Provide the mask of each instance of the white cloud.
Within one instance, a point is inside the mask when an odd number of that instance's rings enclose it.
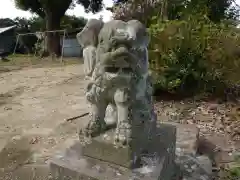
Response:
[[[4,4],[2,1],[0,8],[0,18],[9,18],[24,17],[28,18],[32,16],[32,14],[30,12],[22,11],[16,8],[14,2],[14,0],[7,0],[7,1],[5,0]]]
[[[1,2],[0,11],[0,18],[11,18],[22,17],[29,18],[34,15],[29,12],[24,11],[20,10],[15,7],[14,0],[4,0],[6,2],[2,3]],[[68,9],[67,14],[72,15],[78,16],[78,17],[82,16],[86,18],[99,18],[102,14],[104,22],[105,21],[107,21],[111,19],[112,13],[106,10],[105,9],[100,12],[96,14],[89,13],[85,13],[83,7],[79,5],[77,5],[73,10],[69,10]],[[103,0],[104,3],[106,7],[112,6],[113,5],[113,1],[111,0]]]
[[[236,4],[240,5],[240,0],[236,0]]]
[[[90,18],[97,18],[97,19],[101,17],[99,16],[103,16],[103,20],[105,21],[109,21],[111,19],[112,15],[112,13],[111,12],[106,10],[107,9],[104,9],[100,12],[95,14],[91,13],[86,13],[84,12],[84,8],[82,6],[78,5],[72,10],[68,10],[67,13],[67,14],[72,15],[78,16],[82,16],[89,19]],[[111,7],[113,5],[113,1],[111,0],[103,0],[103,2],[106,8],[107,7]]]

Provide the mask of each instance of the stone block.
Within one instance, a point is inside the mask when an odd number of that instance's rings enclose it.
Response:
[[[110,130],[104,134],[92,139],[91,143],[86,145],[82,146],[82,152],[83,156],[85,156],[104,161],[112,163],[118,165],[128,168],[132,167],[132,162],[134,151],[132,150],[136,147],[126,148],[118,148],[113,145],[114,130]]]
[[[208,180],[212,179],[212,163],[210,159],[206,156],[202,156],[186,155],[181,155],[183,156],[176,157],[176,163],[180,168],[180,172],[183,180]]]
[[[50,161],[50,167],[52,175],[55,179],[62,180],[86,180],[123,180],[134,179],[155,180],[157,179],[162,180],[170,180],[174,172],[174,168],[176,136],[176,129],[173,125],[162,124],[160,128],[157,129],[155,138],[145,144],[148,146],[146,154],[142,154],[141,159],[141,167],[132,169],[125,165],[123,165],[131,160],[131,156],[129,156],[129,149],[115,149],[113,145],[107,144],[99,137],[92,142],[93,144],[87,147],[78,142],[77,142],[72,146],[66,149],[62,154],[52,158]],[[107,137],[106,135],[102,135],[102,137]],[[108,158],[107,153],[110,153]],[[103,151],[107,148],[106,152]],[[89,152],[86,151],[88,148]],[[96,143],[99,145],[94,145]]]
[[[146,151],[148,152],[155,142],[159,143],[158,137],[157,135],[155,139],[148,139],[147,135],[143,132],[143,127],[141,126],[134,126],[132,129],[132,139],[129,147],[119,148],[113,145],[115,133],[115,129],[110,130],[105,133],[98,136],[92,139],[91,143],[87,144],[85,144],[82,148],[82,152],[83,156],[85,156],[97,159],[115,164],[128,168],[137,167],[139,166],[138,161],[134,164],[133,161],[134,157],[138,156],[142,152],[146,153]],[[156,152],[162,152],[161,149]],[[153,149],[156,150],[156,147]]]
[[[195,155],[197,152],[199,141],[199,128],[196,127],[196,125],[186,124],[179,124],[171,123],[171,124],[176,126],[177,132],[176,144],[176,148],[177,154],[191,154]]]
[[[5,172],[6,171],[9,171],[14,169],[20,165],[26,163],[31,157],[33,153],[29,143],[30,141],[30,137],[19,136],[15,136],[5,144],[5,146],[1,149],[0,154],[0,174],[3,168]]]
[[[49,171],[49,168],[47,164],[28,164],[30,165],[25,165],[20,167],[14,171],[4,172],[1,174],[0,175],[0,180],[53,180]]]

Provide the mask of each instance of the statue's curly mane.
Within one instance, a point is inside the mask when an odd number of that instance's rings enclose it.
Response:
[[[99,34],[98,39],[99,37],[99,43],[102,43],[103,41],[107,41],[106,42],[110,40],[111,38],[117,34],[117,29],[125,29],[127,25],[127,23],[123,21],[119,20],[116,20],[112,21],[105,23]]]

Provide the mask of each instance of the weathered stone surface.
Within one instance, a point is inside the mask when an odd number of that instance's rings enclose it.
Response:
[[[176,154],[182,155],[183,154],[196,154],[198,148],[199,140],[199,130],[195,125],[185,124],[171,123],[167,123],[175,126],[177,130],[176,145]]]
[[[6,143],[4,148],[1,149],[0,154],[0,173],[2,173],[4,171],[11,171],[18,167],[20,165],[27,162],[31,157],[32,155],[32,150],[29,144],[30,140],[30,138],[29,137],[15,136],[7,143]]]
[[[86,145],[82,147],[83,155],[86,156],[97,159],[112,163],[123,166],[124,167],[129,168],[132,166],[132,162],[134,151],[135,148],[138,148],[136,147],[130,147],[132,148],[127,147],[123,148],[118,148],[113,145],[114,131],[111,130],[93,139],[92,140],[90,144],[86,144]]]
[[[120,150],[115,149],[115,153],[111,154],[112,159],[109,159],[106,154],[104,154],[98,157],[94,151],[92,153],[88,153],[88,156],[83,156],[83,147],[80,143],[76,143],[76,144],[69,148],[61,155],[53,158],[50,162],[50,166],[52,174],[56,179],[57,176],[61,180],[69,179],[70,178],[74,180],[77,179],[88,179],[111,180],[116,179],[120,180],[133,179],[142,179],[151,180],[155,179],[166,180],[170,179],[173,174],[174,170],[175,149],[176,133],[175,127],[168,125],[163,124],[158,130],[157,133],[156,138],[150,142],[147,143],[148,148],[148,152],[142,156],[141,161],[143,165],[139,168],[131,169],[124,167],[119,163],[121,158],[126,159],[126,151],[122,149]],[[101,151],[106,147],[97,146],[100,148],[104,148]],[[118,162],[112,162],[114,158],[114,160]],[[94,147],[87,147],[90,148],[96,148]],[[113,146],[110,148],[114,148]]]
[[[182,149],[183,153],[190,153],[195,154],[197,152],[199,136],[199,129],[194,125],[183,124],[179,124],[175,127],[177,127],[177,144],[176,142],[177,147]]]
[[[83,155],[115,164],[120,165],[124,167],[131,168],[132,164],[132,160],[134,155],[139,154],[136,152],[142,149],[147,151],[150,153],[158,153],[159,156],[166,151],[165,148],[171,148],[175,149],[176,135],[175,128],[170,125],[162,124],[157,130],[157,135],[153,136],[154,138],[150,140],[146,137],[142,137],[140,132],[135,134],[135,137],[132,138],[131,147],[118,148],[112,145],[112,140],[114,136],[114,131],[111,130],[93,139],[91,143],[83,146]],[[158,145],[161,143],[161,146]]]
[[[182,177],[185,180],[211,180],[212,178],[212,163],[208,157],[206,156],[202,156],[186,155],[177,156],[176,160],[178,166],[179,165]]]
[[[49,166],[46,164],[35,164],[33,165],[25,165],[19,168],[15,171],[5,172],[2,174],[1,173],[0,179],[3,180],[53,180],[49,170]]]

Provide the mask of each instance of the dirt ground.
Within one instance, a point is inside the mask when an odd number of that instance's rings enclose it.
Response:
[[[14,138],[26,136],[30,138],[30,144],[37,144],[43,136],[47,137],[51,134],[53,134],[55,129],[63,123],[66,123],[66,119],[86,113],[88,111],[85,103],[84,94],[84,78],[82,65],[78,64],[79,65],[73,65],[58,67],[28,68],[17,71],[13,71],[0,74],[0,149],[1,149]]]
[[[69,118],[75,115],[85,112],[85,106],[80,104],[84,101],[83,93],[84,87],[82,68],[81,64],[73,66],[50,68],[35,68],[0,74],[0,117],[1,137],[6,137],[11,134],[15,134],[26,133],[33,128],[45,128],[40,131],[43,132],[48,131],[57,125],[66,118]]]

